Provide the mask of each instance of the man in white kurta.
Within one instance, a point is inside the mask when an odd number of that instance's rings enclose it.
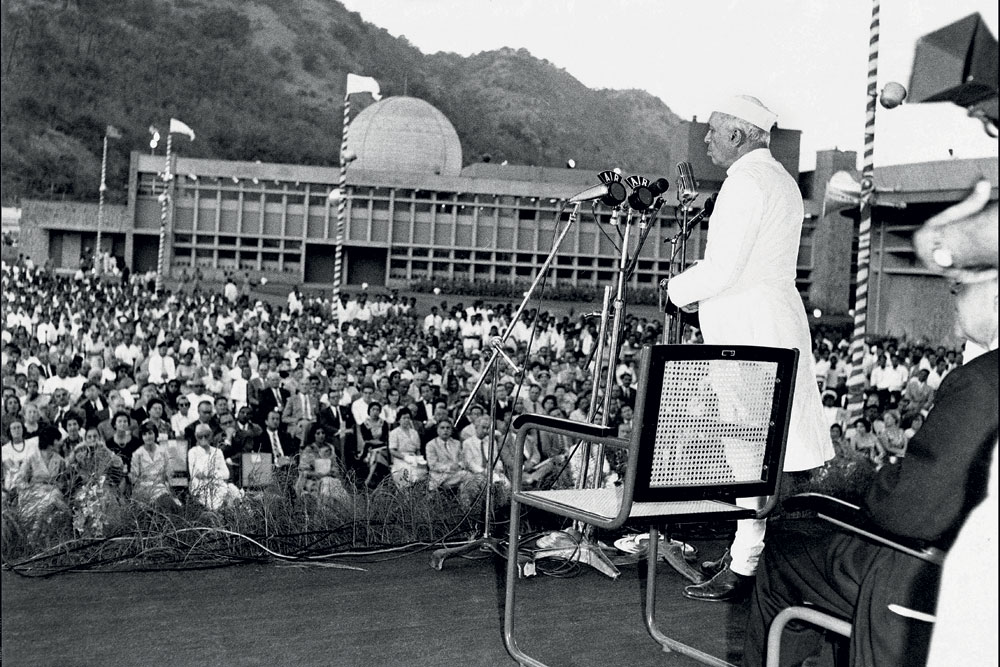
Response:
[[[706,141],[712,162],[728,170],[711,216],[705,258],[671,280],[667,287],[670,300],[681,309],[698,309],[705,344],[734,344],[797,348],[800,352],[784,468],[785,472],[814,469],[834,456],[815,378],[807,316],[795,284],[797,259],[804,209],[797,182],[771,154],[767,146],[776,116],[755,99],[741,96],[725,101],[711,117]],[[684,595],[693,599],[730,600],[745,594],[763,548],[765,520],[740,520],[730,552],[732,560],[705,584],[686,587]],[[740,505],[757,508],[761,498],[739,499]]]

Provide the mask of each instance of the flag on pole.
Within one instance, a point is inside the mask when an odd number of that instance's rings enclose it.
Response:
[[[347,82],[346,95],[367,92],[377,101],[381,99],[380,87],[378,82],[373,78],[348,73],[347,78]]]
[[[122,135],[120,131],[113,125],[107,125],[106,130],[106,136],[111,139],[121,139]]]
[[[169,133],[174,133],[183,134],[189,137],[192,142],[195,138],[195,133],[188,125],[181,121],[173,118],[171,118],[169,128]]]

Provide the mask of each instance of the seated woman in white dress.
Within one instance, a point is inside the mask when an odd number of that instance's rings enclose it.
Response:
[[[59,430],[53,426],[43,425],[39,430],[37,451],[27,458],[18,473],[15,483],[20,492],[19,501],[21,513],[31,527],[32,532],[36,532],[52,521],[60,513],[68,509],[64,493],[67,480],[67,468],[65,459],[56,452],[56,444],[60,438]]]
[[[188,452],[189,492],[193,498],[210,510],[216,511],[240,498],[240,492],[233,484],[229,483],[230,473],[221,450],[213,445],[213,435],[211,427],[206,424],[199,424],[195,430],[196,445]]]
[[[170,473],[170,461],[166,447],[158,444],[159,430],[153,422],[147,421],[139,428],[139,434],[143,444],[133,455],[131,468],[129,474],[132,484],[132,494],[134,499],[141,503],[159,506],[165,509],[180,506],[180,502],[173,496],[169,483]]]
[[[38,441],[37,437],[29,441],[25,439],[25,430],[23,421],[19,418],[15,418],[4,424],[2,455],[3,480],[2,484],[4,500],[13,492],[15,487],[15,481],[25,461],[38,451]]]
[[[389,432],[388,448],[391,459],[391,474],[397,486],[401,487],[409,485],[426,478],[428,474],[427,462],[421,452],[421,441],[420,436],[413,424],[411,413],[408,408],[400,408],[396,415],[398,425]]]

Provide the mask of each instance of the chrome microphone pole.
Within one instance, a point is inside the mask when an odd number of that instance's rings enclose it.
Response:
[[[661,282],[661,287],[665,287],[674,274],[674,261],[679,256],[679,273],[685,269],[687,253],[687,241],[694,223],[712,212],[711,205],[707,201],[705,208],[689,221],[692,205],[698,195],[697,186],[690,162],[677,162],[678,180],[677,193],[678,207],[681,211],[680,232],[670,239],[671,255],[668,265],[668,278]],[[683,319],[680,309],[672,316],[669,312],[669,294],[663,294],[663,303],[665,314],[663,342],[670,344],[681,344],[683,335]],[[709,200],[714,205],[714,200]]]
[[[715,195],[710,195],[701,210],[689,219],[690,205],[686,204],[681,207],[681,214],[680,231],[672,237],[663,241],[671,243],[671,252],[668,264],[668,276],[660,282],[660,287],[664,292],[669,281],[675,274],[674,268],[676,260],[681,273],[685,268],[688,238],[695,225],[700,223],[703,219],[710,216],[714,208]],[[661,305],[665,312],[663,343],[680,344],[683,332],[682,316],[679,308],[675,315],[671,315],[667,307],[668,296],[663,293]]]
[[[681,206],[682,216],[680,225],[681,231],[671,239],[671,256],[668,265],[668,281],[675,275],[674,264],[675,260],[679,262],[677,274],[685,269],[687,246],[687,240],[689,233],[688,224],[689,206]],[[681,344],[683,335],[683,328],[681,312],[679,308],[673,315],[665,311],[664,336],[664,343],[671,344]]]
[[[538,539],[536,544],[539,548],[534,553],[534,559],[554,558],[586,564],[613,579],[617,579],[621,572],[593,539],[593,526],[582,526],[576,521],[572,529],[552,532]],[[629,208],[621,235],[622,239],[621,254],[613,304],[614,313],[611,326],[610,339],[606,346],[608,359],[607,380],[599,417],[601,426],[607,424],[614,378],[615,363],[625,300],[625,280],[633,211]],[[590,443],[579,443],[583,460],[576,484],[577,489],[585,488],[591,458],[594,464],[593,488],[600,487],[603,470],[604,447],[600,445],[592,449]],[[596,417],[593,412],[597,402],[604,356],[603,349],[608,317],[608,300],[611,292],[610,288],[606,286],[602,316],[602,330],[598,345],[603,346],[596,355],[596,361],[590,415],[590,422]]]
[[[597,345],[594,355],[594,368],[591,386],[591,398],[587,416],[589,424],[593,422],[598,413],[598,402],[600,398],[600,379],[602,371],[611,298],[611,286],[605,286],[600,317],[600,323],[598,332]],[[582,441],[575,446],[582,447],[582,460],[576,484],[577,489],[585,488],[589,474],[590,453],[591,443],[587,441]],[[600,471],[595,474],[595,485],[599,483]]]
[[[505,556],[498,540],[490,534],[493,508],[492,503],[492,490],[496,434],[495,403],[495,390],[499,376],[497,363],[499,359],[503,359],[519,374],[520,368],[503,350],[504,343],[510,336],[522,313],[531,299],[534,291],[546,274],[565,236],[577,220],[581,203],[576,202],[567,222],[556,239],[550,252],[531,285],[525,293],[523,300],[502,335],[491,340],[492,354],[471,391],[469,396],[455,419],[456,423],[464,416],[483,384],[489,372],[493,372],[494,380],[492,385],[494,394],[491,403],[491,431],[485,480],[486,486],[485,492],[484,529],[482,537],[458,546],[441,548],[432,552],[430,562],[432,568],[442,571],[445,560],[450,556],[463,554],[473,551],[489,551]],[[517,545],[507,545],[511,548],[517,549]]]
[[[515,325],[530,301],[534,291],[546,274],[560,247],[567,233],[577,220],[579,213],[581,202],[576,202],[567,222],[556,239],[549,254],[537,273],[532,283],[527,290],[521,303],[509,322],[504,332],[499,338],[500,346],[504,344],[511,334]],[[497,362],[499,355],[499,349],[494,346],[494,350],[469,395],[455,419],[457,423],[465,414],[474,400],[476,395],[484,382],[491,367]]]

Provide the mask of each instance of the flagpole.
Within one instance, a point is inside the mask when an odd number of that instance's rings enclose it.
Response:
[[[103,145],[101,171],[101,176],[99,190],[99,202],[97,219],[96,240],[94,263],[94,268],[96,274],[103,274],[103,254],[101,248],[104,205],[106,186],[106,172],[108,148],[108,144],[109,138],[106,130],[103,140]],[[97,261],[100,256],[101,262]]]
[[[861,417],[864,409],[864,389],[865,381],[863,365],[865,356],[868,300],[868,285],[870,262],[872,207],[875,189],[873,164],[877,91],[879,24],[879,0],[873,0],[870,31],[865,134],[860,199],[860,216],[854,314],[854,329],[850,348],[851,368],[848,380],[848,413],[851,422]]]
[[[342,126],[342,138],[340,152],[340,169],[338,183],[339,197],[337,201],[337,219],[335,241],[334,273],[333,280],[333,294],[334,304],[339,299],[342,277],[343,244],[344,238],[346,203],[347,165],[347,146],[350,106],[350,91],[348,86],[345,90]]]
[[[156,278],[155,289],[158,294],[163,290],[163,279],[165,248],[165,243],[168,209],[170,202],[171,160],[172,134],[168,128],[166,140],[166,155],[163,176],[165,186],[163,192],[158,196],[161,207],[161,214]]]

